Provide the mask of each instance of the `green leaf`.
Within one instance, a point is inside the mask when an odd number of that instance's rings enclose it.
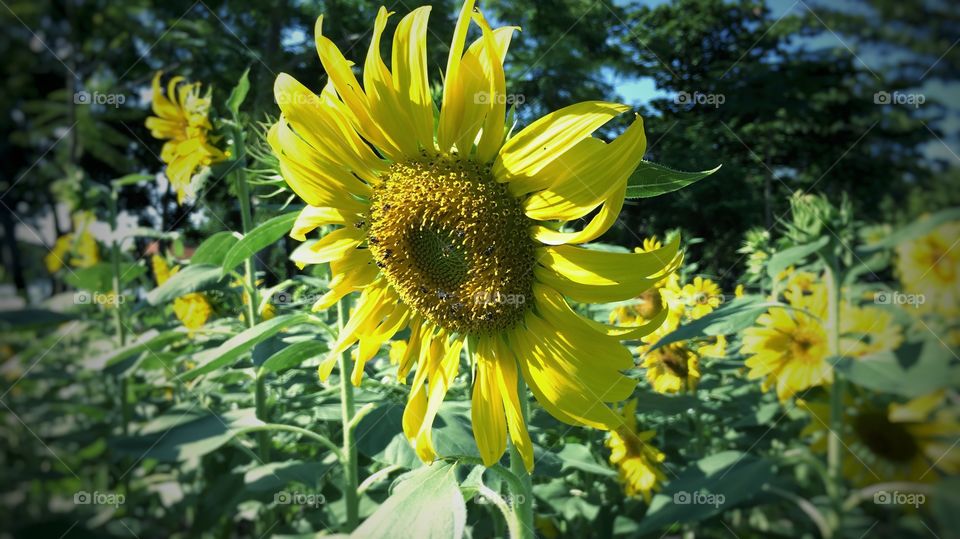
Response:
[[[47,310],[41,309],[33,309],[30,308],[12,311],[0,311],[0,329],[7,330],[30,330],[53,325],[58,325],[76,319],[75,315]]]
[[[323,462],[291,460],[260,465],[247,471],[244,475],[244,479],[247,489],[256,492],[275,492],[280,490],[290,483],[294,482],[309,486],[319,486],[322,478],[332,467],[336,462],[335,458],[329,462]]]
[[[136,368],[144,352],[157,353],[171,343],[188,335],[182,328],[172,330],[162,332],[152,329],[139,336],[136,341],[122,348],[106,358],[103,364],[103,370],[107,373],[125,375]]]
[[[557,455],[563,463],[563,471],[575,469],[598,475],[607,476],[615,476],[616,472],[609,467],[598,462],[587,446],[575,443],[567,443]]]
[[[239,118],[239,109],[246,98],[250,88],[249,77],[249,66],[241,76],[238,82],[231,91],[226,103],[227,108],[231,113],[234,119]]]
[[[327,352],[328,348],[325,342],[318,340],[308,340],[290,344],[278,352],[272,355],[264,361],[260,368],[260,374],[278,372],[294,367],[311,358],[319,356]]]
[[[110,443],[113,449],[119,453],[132,456],[136,459],[151,458],[166,462],[175,462],[194,459],[214,451],[226,443],[234,436],[236,429],[263,424],[255,416],[255,409],[249,408],[228,411],[220,416],[200,411],[192,406],[184,410],[172,410],[165,415],[156,418],[150,422],[135,436],[116,438]]]
[[[297,313],[278,316],[270,320],[262,322],[253,327],[248,329],[226,341],[216,348],[204,351],[194,356],[197,367],[180,375],[180,379],[189,380],[215,370],[234,362],[256,345],[272,336],[287,327],[303,323],[309,319],[309,313]]]
[[[927,234],[945,222],[960,220],[960,208],[951,208],[939,212],[926,218],[922,218],[895,231],[880,242],[859,248],[858,251],[865,253],[893,247],[905,241],[919,237]]]
[[[689,322],[663,337],[655,344],[651,350],[673,343],[701,337],[733,334],[753,324],[762,313],[773,307],[790,308],[786,305],[778,302],[767,302],[758,297],[742,297],[722,306],[699,319]]]
[[[373,459],[386,464],[393,464],[412,469],[421,465],[420,461],[404,436],[402,428],[402,421],[404,406],[396,403],[387,403],[372,411],[360,421],[356,428],[356,436],[358,451]],[[467,403],[459,402],[444,402],[438,414],[439,418],[433,430],[433,441],[438,454],[444,457],[466,456],[480,457],[473,437]]]
[[[463,536],[466,523],[466,505],[456,479],[456,465],[444,462],[436,462],[403,475],[399,480],[390,497],[352,533],[350,537],[365,538],[396,538],[399,530],[405,530],[404,534],[413,537],[448,538],[456,539]]]
[[[262,249],[276,242],[290,231],[299,212],[293,212],[275,217],[261,224],[248,233],[229,250],[223,260],[222,267],[224,272],[228,272]]]
[[[774,478],[773,465],[769,461],[737,451],[725,451],[702,459],[683,470],[666,485],[663,491],[655,495],[637,531],[638,537],[677,523],[691,523],[700,521],[743,504],[761,492],[763,486]]]
[[[130,185],[134,185],[144,181],[152,180],[155,176],[144,174],[130,174],[114,180],[111,183],[117,188]]]
[[[829,243],[830,237],[824,236],[813,242],[789,248],[775,254],[771,257],[767,265],[767,270],[768,276],[775,281],[779,274],[790,266],[796,264],[812,254],[817,252]]]
[[[626,194],[626,198],[649,198],[675,191],[694,183],[716,172],[721,166],[719,165],[713,169],[699,172],[686,172],[674,170],[664,166],[647,161],[641,161],[638,167],[629,178]]]
[[[217,265],[221,264],[226,254],[239,240],[234,233],[227,231],[222,231],[212,235],[201,243],[197,248],[192,256],[190,261],[192,265],[206,264],[213,265]]]
[[[220,266],[205,264],[197,264],[185,267],[172,276],[162,285],[150,291],[147,295],[147,301],[152,305],[158,305],[167,303],[186,294],[207,289],[219,281],[222,277]]]
[[[931,339],[923,343],[909,343],[900,347],[896,352],[882,352],[855,359],[844,358],[839,361],[836,367],[851,382],[859,386],[880,392],[910,397],[917,397],[957,383],[960,369],[951,366],[950,352],[937,339]]]

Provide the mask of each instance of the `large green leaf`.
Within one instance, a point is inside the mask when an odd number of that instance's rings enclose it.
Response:
[[[779,275],[783,271],[790,266],[796,264],[812,254],[817,252],[829,243],[830,237],[824,236],[813,242],[789,248],[775,254],[771,257],[767,265],[767,272],[769,277],[775,280]]]
[[[765,301],[758,297],[749,296],[736,299],[730,303],[721,306],[717,309],[699,319],[689,322],[661,338],[652,349],[656,349],[672,343],[701,337],[734,334],[753,324],[758,317],[769,308],[776,307],[788,308],[782,303]]]
[[[212,235],[201,243],[197,248],[191,258],[191,264],[194,265],[204,264],[217,265],[221,264],[226,254],[240,239],[232,232],[226,231],[222,231]]]
[[[76,319],[75,315],[47,310],[41,309],[33,309],[30,308],[12,311],[0,311],[0,329],[7,330],[30,330],[52,325],[57,325]]]
[[[262,249],[276,242],[290,231],[299,212],[293,212],[275,217],[261,224],[248,233],[229,250],[223,260],[222,265],[224,273],[231,270]]]
[[[220,266],[205,264],[189,265],[170,277],[164,284],[150,291],[147,295],[148,302],[152,305],[164,304],[189,293],[200,291],[209,288],[220,280],[222,276]]]
[[[322,479],[326,474],[336,463],[336,459],[331,452],[331,457],[322,462],[294,460],[264,464],[258,466],[247,471],[244,476],[247,489],[258,492],[274,492],[280,490],[290,483],[299,483],[309,486],[318,486],[322,483]]]
[[[456,479],[456,465],[439,461],[408,473],[400,478],[390,497],[352,533],[351,537],[368,539],[404,537],[442,538],[457,539],[463,536],[466,523],[466,506]]]
[[[309,319],[309,313],[297,313],[278,316],[270,320],[262,322],[229,339],[216,348],[204,351],[194,356],[196,367],[184,373],[180,377],[186,381],[233,363],[257,344],[267,339],[287,327],[303,323]]]
[[[614,476],[617,474],[610,467],[601,463],[596,459],[587,446],[575,443],[567,443],[557,455],[563,463],[563,470],[575,469],[598,475],[607,476]]]
[[[404,436],[402,429],[403,404],[388,402],[372,411],[361,420],[356,429],[357,450],[373,459],[386,464],[393,464],[408,468],[415,468],[421,465],[420,461]],[[438,454],[443,457],[455,457],[459,456],[480,457],[473,437],[467,403],[459,402],[443,402],[433,432],[433,441]]]
[[[102,367],[105,372],[124,375],[134,370],[142,358],[145,351],[155,355],[169,344],[185,337],[188,333],[180,328],[162,332],[152,329],[141,335],[132,343],[118,350],[106,358]]]
[[[625,198],[647,198],[654,197],[681,189],[714,173],[720,169],[719,165],[713,169],[697,172],[687,172],[674,170],[662,165],[643,160],[629,179]]]
[[[663,491],[655,495],[646,514],[637,531],[638,536],[678,523],[688,523],[697,522],[747,502],[761,492],[765,484],[773,479],[773,465],[769,461],[737,451],[725,451],[702,459],[692,464],[682,471],[665,486]]]
[[[219,416],[203,411],[199,411],[199,407],[190,406],[185,410],[175,409],[151,421],[135,436],[116,438],[110,443],[115,451],[138,459],[151,458],[166,462],[173,462],[194,459],[214,451],[230,440],[238,429],[263,424],[255,416],[255,409],[249,408],[229,411]]]
[[[320,340],[309,340],[292,343],[286,346],[266,359],[260,367],[260,374],[275,372],[279,372],[294,367],[311,358],[317,357],[327,352],[328,348],[325,342]]]
[[[909,397],[916,397],[960,382],[960,368],[952,366],[949,351],[938,340],[932,339],[922,343],[909,343],[900,347],[895,353],[889,351],[881,352],[857,359],[844,358],[839,361],[836,368],[845,375],[847,379],[856,385],[877,391]]]

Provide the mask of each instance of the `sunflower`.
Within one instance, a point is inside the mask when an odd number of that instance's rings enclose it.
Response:
[[[177,298],[173,301],[173,310],[175,315],[188,330],[194,331],[202,327],[208,320],[213,312],[212,307],[204,294],[197,292],[193,292]],[[157,284],[161,285],[179,270],[179,267],[170,268],[165,259],[157,254],[151,258],[151,264]]]
[[[354,290],[361,293],[342,332],[318,370],[322,380],[329,376],[339,356],[359,341],[353,383],[360,383],[364,365],[398,332],[409,327],[406,351],[399,359],[398,378],[405,381],[415,369],[403,418],[404,433],[424,461],[436,458],[430,433],[438,409],[459,370],[465,341],[469,339],[476,369],[472,397],[473,430],[483,462],[490,466],[503,455],[508,435],[531,470],[534,452],[521,411],[518,380],[522,377],[540,404],[560,421],[603,429],[616,428],[623,420],[605,404],[627,399],[637,383],[622,373],[634,364],[621,339],[639,339],[661,323],[659,319],[639,327],[619,328],[596,323],[574,312],[565,298],[587,303],[616,302],[636,297],[674,269],[679,239],[649,253],[614,253],[577,246],[601,236],[615,221],[623,203],[628,177],[641,161],[647,143],[639,116],[610,144],[590,135],[630,107],[597,101],[576,104],[548,114],[511,136],[507,133],[503,60],[516,27],[491,28],[472,0],[464,2],[454,30],[436,122],[428,77],[426,38],[430,7],[420,7],[401,19],[394,35],[391,68],[381,58],[381,40],[391,12],[379,9],[359,84],[350,63],[323,31],[323,16],[316,23],[316,45],[329,82],[318,96],[285,73],[275,80],[275,97],[283,114],[267,135],[286,182],[306,204],[290,234],[301,242],[323,225],[321,238],[297,250],[291,259],[298,264],[331,264],[330,290],[313,307],[324,310]],[[557,224],[586,217],[597,212],[580,230],[558,229]],[[468,46],[465,40],[472,24],[480,29],[480,37]]]
[[[960,221],[953,221],[942,224],[925,236],[900,243],[896,249],[898,257],[897,270],[906,293],[923,295],[923,301],[921,308],[933,310],[948,318],[960,313],[960,249],[957,244],[960,233]]]
[[[88,268],[94,266],[100,262],[99,246],[96,239],[90,231],[90,227],[96,219],[93,213],[88,211],[83,211],[73,214],[73,222],[74,232],[62,235],[55,241],[54,245],[44,258],[44,263],[49,273],[54,273],[60,270],[67,263],[74,268]]]
[[[764,378],[763,391],[775,386],[779,400],[784,401],[799,392],[816,386],[830,384],[833,378],[832,365],[829,360],[828,339],[826,324],[827,316],[827,291],[823,285],[815,284],[804,294],[799,287],[795,287],[788,300],[790,308],[774,307],[759,317],[755,326],[745,330],[741,351],[749,356],[744,364],[751,369],[747,376],[751,379]],[[889,313],[877,307],[859,307],[845,304],[841,305],[839,355],[856,358],[880,351],[895,349],[902,341],[902,334]]]
[[[699,355],[682,343],[672,343],[668,345],[663,346],[645,354],[643,364],[646,370],[646,376],[655,392],[667,394],[683,391],[694,391],[701,376],[699,365]]]
[[[637,432],[636,414],[637,400],[632,400],[625,405],[622,412],[623,424],[610,432],[606,445],[611,451],[609,462],[618,469],[619,478],[628,496],[642,496],[646,502],[650,502],[652,493],[659,490],[660,486],[666,479],[662,469],[662,464],[665,459],[665,455],[647,442],[655,435],[654,431]]]
[[[226,158],[226,154],[213,145],[210,133],[212,126],[208,116],[211,103],[210,91],[201,97],[200,83],[185,83],[183,77],[174,77],[168,82],[165,96],[160,84],[162,72],[156,72],[152,84],[152,108],[156,116],[147,117],[145,124],[155,138],[165,140],[160,157],[167,166],[166,174],[177,193],[178,203],[182,204],[185,198],[190,198],[195,194],[191,182],[194,175],[202,168]]]
[[[610,322],[635,325],[652,321],[658,318],[664,310],[667,310],[665,322],[660,326],[660,330],[673,331],[678,326],[684,307],[680,298],[681,287],[679,285],[678,277],[675,272],[671,272],[662,279],[656,282],[653,287],[645,291],[636,298],[630,304],[618,306],[610,311],[609,318]],[[641,247],[636,247],[634,251],[638,253],[646,253],[653,252],[664,247],[657,237],[653,236],[644,239]]]
[[[841,439],[845,448],[842,465],[844,474],[850,481],[859,486],[886,481],[913,481],[932,482],[944,475],[954,475],[960,471],[960,450],[956,447],[960,438],[960,422],[955,409],[949,406],[942,390],[899,404],[894,403],[884,407],[862,400],[845,402]],[[825,453],[828,441],[830,408],[828,403],[814,403],[798,402],[811,413],[812,420],[802,433],[813,438],[812,450]]]
[[[680,292],[688,308],[688,315],[693,320],[699,319],[708,314],[717,308],[723,300],[723,296],[720,287],[712,280],[697,276],[692,282],[685,285]]]

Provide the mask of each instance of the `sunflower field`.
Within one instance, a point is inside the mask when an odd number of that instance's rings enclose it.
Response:
[[[4,69],[0,191],[0,538],[498,538],[927,538],[960,538],[960,14],[949,2],[690,0],[433,1],[426,5],[352,0],[35,1],[2,1]]]

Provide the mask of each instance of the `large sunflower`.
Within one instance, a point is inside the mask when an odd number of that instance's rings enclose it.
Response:
[[[960,221],[952,221],[941,225],[924,236],[903,242],[897,246],[897,271],[907,293],[922,295],[921,308],[935,311],[946,317],[956,316],[960,311],[960,248],[957,244],[960,237]]]
[[[359,83],[349,62],[322,30],[323,16],[316,23],[316,45],[329,81],[318,96],[285,73],[277,77],[274,94],[283,114],[267,136],[289,186],[307,203],[290,235],[302,241],[324,224],[336,227],[293,255],[298,264],[331,264],[331,289],[314,307],[327,308],[352,291],[361,291],[349,321],[318,372],[326,379],[340,354],[359,342],[353,381],[359,383],[365,363],[400,330],[410,328],[407,347],[399,357],[398,377],[403,381],[415,370],[403,419],[404,432],[422,460],[435,459],[430,430],[438,409],[459,370],[463,345],[468,339],[476,361],[472,403],[473,428],[482,459],[489,466],[505,451],[507,434],[532,470],[533,450],[521,412],[518,378],[524,379],[540,404],[555,417],[570,424],[610,429],[623,422],[605,403],[628,399],[636,383],[622,373],[634,364],[621,339],[637,339],[661,324],[662,318],[639,327],[621,328],[602,325],[577,314],[564,297],[580,302],[613,302],[636,297],[674,268],[679,240],[647,254],[603,252],[576,246],[597,238],[613,224],[622,206],[628,177],[641,161],[646,144],[640,117],[609,145],[591,133],[630,108],[616,103],[584,102],[551,113],[511,136],[507,135],[503,61],[515,27],[492,29],[470,0],[463,5],[454,31],[437,122],[429,86],[426,41],[429,7],[419,7],[400,21],[394,36],[391,67],[380,58],[380,43],[390,13],[380,8]],[[597,212],[581,230],[564,231],[556,225],[586,217]],[[467,47],[466,39],[473,22],[481,36]]]
[[[209,89],[203,97],[200,92],[200,83],[186,83],[183,77],[173,77],[168,83],[165,95],[160,84],[162,72],[156,72],[152,84],[152,108],[156,116],[147,117],[145,124],[155,138],[166,140],[161,151],[161,159],[167,166],[167,175],[177,194],[179,204],[194,195],[191,183],[193,177],[201,168],[222,160],[227,156],[212,143],[211,131],[212,127],[209,117],[211,102]]]

